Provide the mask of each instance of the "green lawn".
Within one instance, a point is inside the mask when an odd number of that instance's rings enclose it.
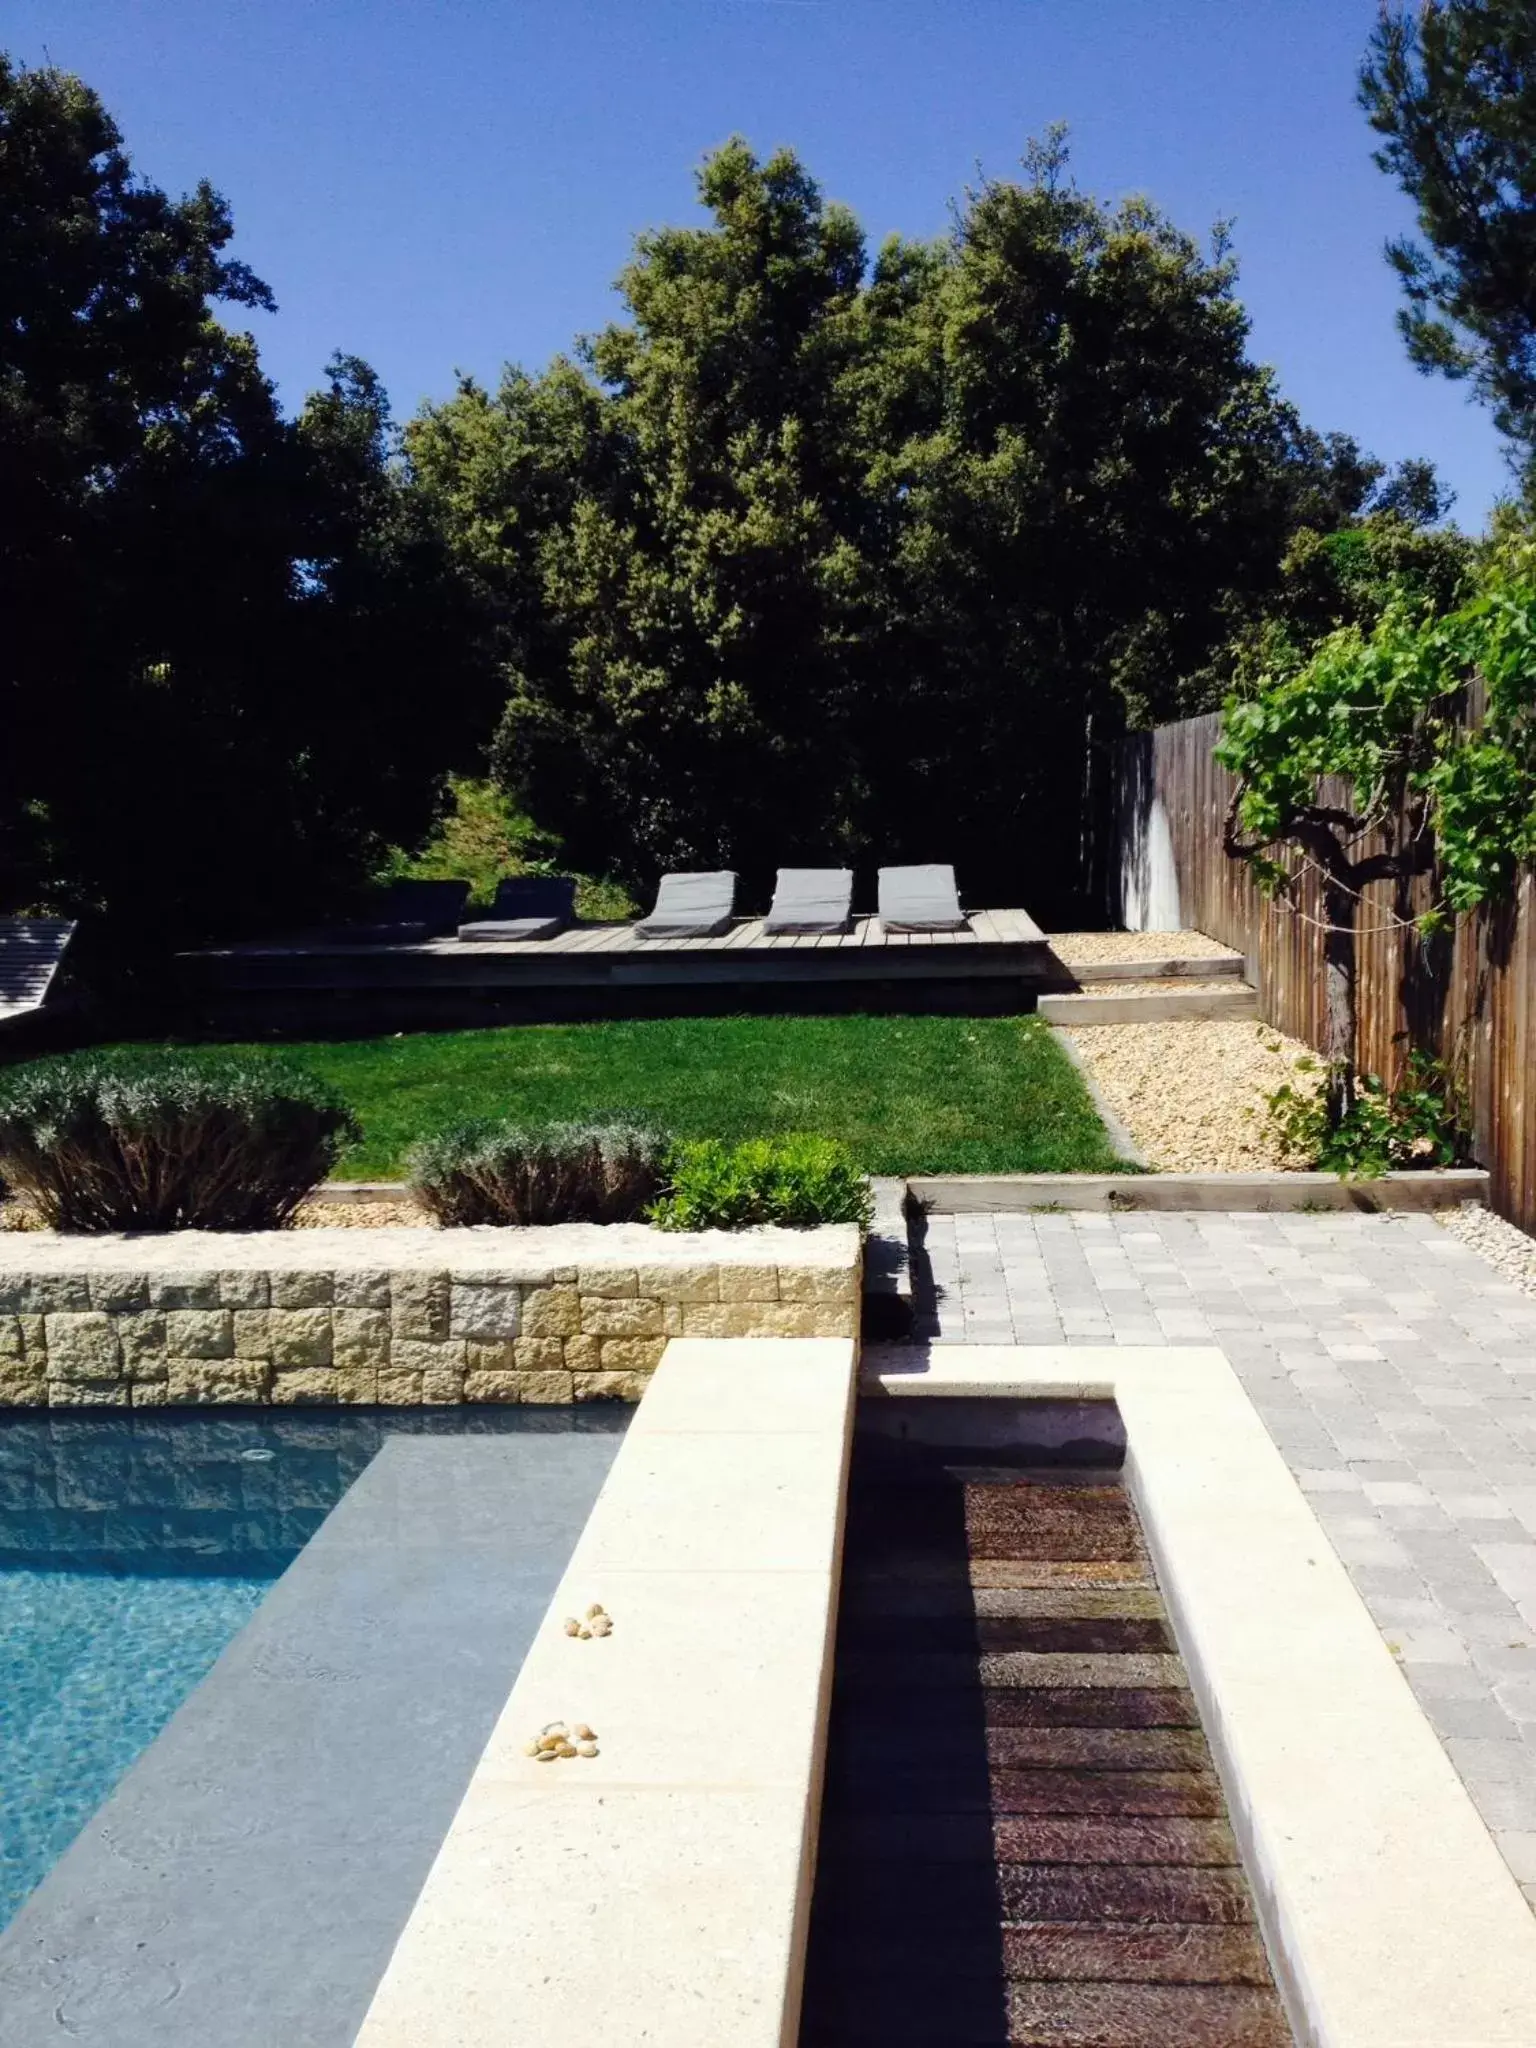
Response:
[[[396,1175],[409,1142],[428,1130],[467,1117],[581,1118],[624,1109],[647,1113],[677,1135],[734,1138],[778,1132],[813,1132],[841,1139],[866,1169],[874,1172],[1109,1171],[1119,1167],[1077,1073],[1036,1019],[858,1016],[641,1020],[483,1030],[294,1045],[286,1052],[339,1086],[361,1117],[366,1137],[341,1168],[351,1178]]]

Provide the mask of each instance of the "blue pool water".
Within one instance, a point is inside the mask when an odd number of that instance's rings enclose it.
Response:
[[[14,1415],[0,1419],[0,1927],[6,1922],[238,1630],[389,1434],[572,1428],[570,1410],[240,1412],[57,1417]]]

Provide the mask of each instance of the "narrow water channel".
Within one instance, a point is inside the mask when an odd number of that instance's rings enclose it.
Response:
[[[1132,1506],[1115,1467],[1028,1463],[1041,1454],[916,1443],[860,1433],[854,1458],[829,1751],[801,2048],[916,2048],[1292,2048],[1220,1791]]]

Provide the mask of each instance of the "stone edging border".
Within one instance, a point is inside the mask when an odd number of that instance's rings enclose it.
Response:
[[[1070,1174],[912,1175],[905,1180],[912,1196],[928,1213],[1015,1212],[1042,1209],[1305,1213],[1312,1210],[1397,1211],[1420,1212],[1470,1201],[1490,1203],[1491,1181],[1487,1169],[1474,1167],[1393,1171],[1373,1179],[1343,1180],[1331,1173],[1289,1171],[1201,1172],[1151,1172],[1120,1175]],[[1052,1026],[1054,1035],[1082,1074],[1116,1150],[1132,1165],[1141,1157],[1122,1121],[1101,1100],[1066,1029]],[[317,1197],[329,1203],[366,1203],[403,1197],[404,1182],[326,1182]]]
[[[1128,1126],[1109,1102],[1080,1047],[1064,1023],[1047,1026],[1063,1052],[1075,1067],[1106,1132],[1115,1155],[1139,1172],[1150,1169],[1150,1162],[1137,1144]]]
[[[1220,1774],[1282,1993],[1301,2048],[1528,2048],[1536,2004],[1536,1920],[1326,1536],[1222,1353],[1210,1348],[948,1346],[912,1352],[866,1351],[861,1384],[865,1395],[1115,1400],[1127,1435],[1126,1469]]]

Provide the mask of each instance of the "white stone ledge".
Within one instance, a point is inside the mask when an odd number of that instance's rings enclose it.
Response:
[[[1114,1398],[1128,1435],[1127,1472],[1227,1794],[1279,1982],[1302,2048],[1531,2048],[1536,2041],[1536,1921],[1327,1538],[1225,1358],[1217,1349],[955,1346],[867,1353],[862,1386],[868,1395]]]
[[[643,1224],[613,1225],[570,1224],[526,1229],[335,1228],[230,1233],[189,1231],[130,1235],[0,1231],[0,1274],[126,1271],[152,1272],[262,1269],[268,1271],[381,1269],[444,1272],[493,1270],[502,1279],[530,1283],[545,1281],[554,1271],[582,1267],[636,1266],[669,1267],[708,1264],[833,1268],[857,1265],[860,1235],[854,1225],[830,1225],[808,1230],[768,1227],[740,1231],[668,1232]]]
[[[793,2048],[796,2039],[822,1777],[853,1398],[854,1344],[847,1340],[674,1341],[639,1409],[357,2037],[358,2048],[734,2048]],[[541,1765],[523,1754],[526,1740],[553,1719],[588,1722],[599,1735],[599,1756]],[[584,1642],[565,1635],[562,1620],[598,1600],[612,1615],[613,1634]]]

